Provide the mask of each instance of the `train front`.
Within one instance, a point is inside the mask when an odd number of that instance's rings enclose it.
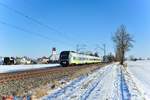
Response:
[[[60,59],[60,64],[63,66],[68,66],[69,64],[69,51],[62,51],[60,54],[59,61]]]

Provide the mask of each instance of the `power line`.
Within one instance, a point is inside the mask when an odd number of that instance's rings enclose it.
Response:
[[[7,5],[1,2],[0,1],[0,5],[14,12],[15,13],[16,13],[24,17],[29,20],[42,26],[56,32],[58,35],[62,35],[63,37],[68,39],[68,36],[65,34],[57,30],[42,22],[34,18],[23,13],[22,12],[15,9],[11,7],[10,7]]]
[[[80,50],[85,50],[85,49],[87,45],[84,44],[80,45],[82,44],[77,44],[76,47],[76,52],[78,53],[82,51]]]
[[[106,55],[106,44],[103,44],[102,47],[98,45],[97,44],[95,50],[98,49],[104,50],[103,51],[105,57]]]
[[[43,35],[41,34],[36,32],[37,33],[28,30],[8,23],[3,21],[0,21],[1,24],[11,27],[12,28],[19,30],[29,34],[31,34],[47,40],[49,41],[52,39],[46,36]],[[61,44],[64,44],[64,43],[62,43],[62,41],[60,41]],[[58,40],[54,42],[58,42]],[[65,44],[66,44],[66,43]]]

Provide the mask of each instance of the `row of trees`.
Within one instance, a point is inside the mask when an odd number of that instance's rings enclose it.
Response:
[[[119,61],[122,66],[124,63],[126,53],[133,47],[133,42],[134,42],[133,38],[129,32],[127,30],[125,26],[126,25],[120,25],[120,26],[116,31],[112,37],[112,41],[114,42],[115,50],[115,56],[111,54],[112,55],[105,55],[105,51],[106,52],[104,49],[104,55],[103,57],[104,61],[108,62],[112,61],[116,60],[114,61]],[[82,48],[79,49],[79,45],[77,45],[77,52],[79,52],[79,50],[84,48],[86,45],[83,45]],[[89,53],[89,55],[97,56],[97,57],[99,56],[98,53],[92,54],[94,53]],[[105,50],[105,47],[104,48]]]

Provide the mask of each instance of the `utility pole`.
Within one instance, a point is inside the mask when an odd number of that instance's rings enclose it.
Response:
[[[77,44],[76,47],[76,52],[79,53],[80,51],[85,49],[86,45],[84,44],[81,45]]]
[[[103,44],[102,47],[98,45],[97,44],[97,48],[101,49],[102,50],[103,50],[104,55],[103,56],[103,60],[105,63],[106,57],[106,44]]]
[[[79,45],[77,43],[76,47],[76,51],[78,54],[79,50]]]
[[[103,44],[104,56],[104,63],[106,60],[106,46],[107,45]]]

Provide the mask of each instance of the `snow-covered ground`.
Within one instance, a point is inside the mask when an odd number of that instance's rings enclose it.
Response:
[[[33,69],[45,68],[49,67],[53,67],[60,66],[60,64],[36,64],[34,65],[0,65],[0,73],[12,72],[21,71]]]
[[[146,98],[150,100],[150,61],[146,61],[147,60],[143,61],[138,61],[132,62],[134,61],[129,61],[127,62],[128,66],[128,71],[130,72],[131,76],[134,80],[136,82],[138,89],[141,91],[141,95],[142,93]]]
[[[49,95],[43,97],[40,99],[47,100],[145,100],[145,98],[141,93],[140,91],[137,91],[137,87],[136,87],[135,83],[129,73],[121,66],[115,63],[116,64],[111,64],[98,70],[93,73],[91,73],[86,76],[82,76],[78,78],[67,83],[65,86],[61,87],[58,88],[50,92]]]

